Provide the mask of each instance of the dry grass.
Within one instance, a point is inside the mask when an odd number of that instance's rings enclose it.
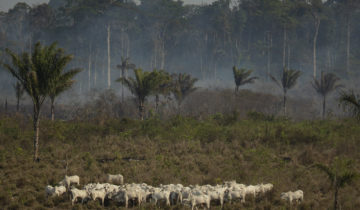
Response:
[[[30,115],[0,115],[0,205],[2,209],[102,209],[98,202],[89,202],[85,205],[78,204],[72,207],[67,196],[46,199],[43,187],[49,184],[54,185],[64,177],[67,164],[69,175],[76,174],[81,177],[81,184],[104,181],[106,173],[123,173],[126,183],[143,182],[153,185],[173,183],[192,184],[215,184],[234,179],[243,184],[274,183],[275,189],[271,194],[256,200],[249,198],[246,204],[226,204],[224,209],[294,209],[279,199],[280,192],[302,189],[305,195],[305,201],[296,209],[328,209],[332,207],[332,193],[327,178],[323,173],[312,167],[314,163],[329,163],[336,157],[353,159],[358,170],[360,157],[359,149],[360,124],[351,120],[315,120],[314,113],[319,113],[311,100],[289,99],[289,113],[292,120],[276,117],[281,111],[281,97],[242,90],[236,98],[231,90],[199,90],[186,99],[181,109],[182,116],[176,116],[176,106],[171,102],[161,105],[159,115],[153,116],[153,111],[148,112],[148,119],[142,122],[132,119],[137,117],[137,111],[131,99],[122,104],[113,92],[94,94],[87,104],[75,101],[71,104],[57,107],[57,116],[65,121],[50,122],[46,119],[41,120],[40,147],[40,163],[32,163],[32,125]],[[359,183],[357,180],[352,186],[348,186],[340,191],[340,202],[342,209],[360,209]],[[107,202],[104,208],[111,209],[119,208],[113,202]],[[147,110],[154,110],[153,103],[150,99],[147,105]],[[155,209],[150,205],[144,205],[141,209]],[[138,161],[128,161],[128,158],[142,159]],[[180,205],[170,209],[183,209]]]
[[[153,185],[172,183],[193,184],[215,184],[234,179],[244,184],[273,183],[275,188],[271,195],[261,199],[250,200],[245,204],[226,204],[224,209],[289,209],[286,203],[280,201],[279,194],[284,191],[302,189],[305,194],[305,202],[296,208],[301,209],[328,209],[333,205],[329,183],[324,174],[312,167],[313,162],[328,163],[336,156],[345,157],[355,160],[356,168],[360,157],[358,139],[360,135],[360,126],[352,121],[310,121],[294,122],[252,113],[249,119],[240,120],[230,116],[218,114],[202,120],[177,116],[167,120],[152,118],[142,122],[127,119],[119,120],[107,120],[102,123],[77,121],[52,123],[46,120],[41,121],[40,155],[41,159],[40,163],[32,163],[31,122],[22,116],[11,117],[1,117],[0,122],[0,205],[7,209],[42,209],[46,208],[69,209],[71,205],[67,196],[47,199],[44,193],[44,187],[48,184],[54,185],[64,176],[66,161],[68,162],[68,174],[78,174],[81,178],[81,184],[92,182],[103,182],[105,173],[122,173],[126,182],[147,183]],[[343,209],[358,209],[360,205],[359,194],[359,183],[357,182],[351,187],[347,187],[341,190],[340,200]],[[84,206],[76,205],[73,209],[96,209],[102,207],[96,202],[90,202]],[[127,157],[145,159],[138,161],[126,161]],[[110,202],[106,208],[111,209],[117,206]],[[148,204],[143,209],[154,208]],[[102,162],[106,159],[115,161]],[[183,207],[177,206],[172,209],[178,209]]]

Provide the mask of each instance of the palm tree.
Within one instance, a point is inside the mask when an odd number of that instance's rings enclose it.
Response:
[[[155,68],[152,73],[153,76],[155,81],[155,85],[156,85],[153,93],[155,96],[155,107],[156,113],[158,110],[160,98],[160,95],[167,96],[170,94],[171,90],[171,84],[172,80],[171,79],[171,75],[167,72],[163,70],[157,71]]]
[[[350,160],[346,160],[338,159],[336,158],[334,162],[331,166],[327,166],[322,164],[316,164],[315,166],[320,170],[324,172],[328,177],[331,183],[331,185],[334,191],[334,210],[337,210],[338,204],[338,196],[339,190],[348,184],[351,184],[358,175],[351,169],[352,164]]]
[[[340,98],[340,102],[343,106],[343,107],[348,109],[353,115],[353,116],[359,120],[360,120],[360,100],[359,96],[354,93],[353,91],[347,92],[343,91],[341,94]]]
[[[144,118],[144,114],[145,110],[144,105],[146,98],[154,91],[156,84],[155,86],[156,83],[153,76],[150,72],[144,72],[142,69],[138,68],[139,69],[134,69],[135,78],[130,77],[130,78],[121,77],[115,81],[120,82],[128,88],[132,94],[136,96],[138,104],[139,114],[140,119],[143,120]]]
[[[6,48],[6,53],[11,57],[12,65],[8,64],[4,64],[5,69],[14,76],[23,87],[25,91],[30,97],[33,103],[33,117],[34,139],[34,161],[39,161],[38,151],[39,147],[39,126],[41,110],[42,106],[52,87],[54,81],[53,72],[59,68],[58,63],[53,61],[58,60],[59,53],[62,49],[57,49],[56,43],[44,47],[38,42],[35,46],[33,52],[30,54],[26,52],[18,55]]]
[[[127,58],[121,57],[121,64],[116,66],[118,67],[117,68],[121,70],[121,77],[127,78],[127,71],[130,69],[135,69],[137,65],[130,63],[130,59],[128,56]],[[124,84],[122,84],[122,100],[124,103]]]
[[[25,91],[23,87],[19,81],[18,80],[14,86],[13,86],[15,91],[17,102],[17,112],[19,112],[20,105],[20,101],[24,94],[24,90]]]
[[[55,109],[55,99],[62,93],[67,90],[72,86],[74,82],[73,77],[81,71],[81,69],[72,69],[68,71],[64,72],[64,69],[68,63],[72,60],[72,56],[70,55],[64,55],[62,49],[59,49],[58,52],[57,60],[54,61],[55,66],[57,66],[52,73],[52,80],[50,85],[49,94],[50,99],[51,103],[51,117],[52,121],[54,121],[55,115],[54,111]]]
[[[321,72],[321,76],[320,80],[314,79],[314,83],[312,84],[317,93],[323,97],[322,116],[323,120],[325,118],[326,108],[326,96],[333,91],[342,86],[337,82],[340,80],[336,75],[331,73],[327,73]]]
[[[235,95],[238,91],[240,86],[247,84],[251,84],[255,82],[256,79],[258,79],[258,77],[250,77],[250,76],[253,71],[251,70],[241,69],[237,69],[236,66],[233,66],[233,73],[235,81],[236,86],[235,89]]]
[[[184,73],[185,74],[180,73],[178,74],[172,74],[172,78],[173,82],[171,90],[174,96],[177,101],[178,105],[178,110],[180,113],[180,108],[182,103],[186,96],[187,96],[193,92],[197,89],[194,85],[198,80],[197,78],[192,78],[191,75]]]
[[[271,74],[270,77],[283,91],[283,104],[284,116],[286,116],[286,107],[287,95],[287,91],[294,87],[296,84],[297,79],[300,77],[301,73],[301,72],[296,70],[288,69],[285,67],[282,74],[280,82],[274,77]]]

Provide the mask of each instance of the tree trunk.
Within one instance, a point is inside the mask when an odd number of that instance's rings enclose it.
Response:
[[[121,87],[121,97],[123,103],[124,101],[124,85],[122,82]],[[125,69],[121,69],[121,77],[127,78],[125,76]]]
[[[107,29],[107,71],[108,69],[107,78],[108,87],[110,90],[111,84],[111,52],[110,48],[111,34],[111,28],[110,24],[108,24]]]
[[[200,54],[200,67],[201,77],[203,81],[204,79],[203,64],[203,56],[201,52]]]
[[[54,109],[55,109],[54,102],[55,101],[52,97],[51,100],[51,119],[53,122],[55,118]]]
[[[270,30],[267,35],[267,43],[268,41],[267,46],[268,44],[267,51],[267,77],[268,81],[270,79],[271,67],[271,56],[272,40],[272,35]]]
[[[284,31],[283,40],[283,68],[285,68],[286,64],[286,48],[287,32],[286,27],[284,24],[284,29],[283,33]]]
[[[290,70],[290,64],[291,50],[290,44],[288,44],[288,53],[287,62],[287,66]]]
[[[318,16],[314,15],[315,23],[314,21],[315,27],[315,32],[313,42],[313,78],[316,79],[317,65],[317,57],[316,53],[317,51],[317,47],[316,49],[318,35],[320,23],[320,20]]]
[[[322,118],[325,119],[326,109],[326,96],[323,96],[323,108],[322,112],[323,110],[322,114]]]
[[[139,108],[138,106],[139,110],[139,114],[140,120],[143,120],[144,118],[144,102],[140,100],[139,103]]]
[[[350,15],[347,15],[347,20],[345,21],[347,21],[346,25],[347,29],[347,39],[346,56],[346,72],[349,76],[350,64],[350,46],[351,32],[350,19]]]
[[[38,152],[39,144],[39,124],[40,108],[37,108],[35,104],[34,107],[34,114],[33,118],[34,134],[34,161],[38,162],[39,160]]]
[[[161,53],[160,51],[161,55],[161,58],[160,69],[162,69],[162,71],[165,67],[165,55],[166,57],[165,50],[165,41],[164,39],[166,38],[162,38],[161,41]]]
[[[17,96],[17,112],[19,112],[19,107],[20,109],[19,105],[20,107],[20,98],[21,97]]]
[[[283,103],[284,116],[286,116],[286,110],[287,112],[286,108],[286,104],[287,100],[286,91],[284,91],[283,102]]]
[[[124,102],[124,84],[122,84],[122,88],[121,91],[122,93],[121,94],[122,102]]]
[[[97,73],[98,61],[97,63],[98,59],[98,50],[97,48],[95,52],[94,65],[94,71],[93,75],[94,81],[94,86],[96,89],[97,81]]]
[[[88,63],[88,88],[90,92],[91,89],[91,66],[92,62],[91,64],[92,58],[92,47],[90,42],[89,46],[89,50]]]
[[[7,113],[8,107],[7,97],[5,100],[5,113]]]
[[[335,187],[334,200],[334,210],[337,210],[338,204],[338,189],[339,188]]]
[[[126,39],[127,41],[126,45],[127,43],[126,53],[126,57],[129,57],[130,53],[130,39],[128,35],[129,34],[126,34],[127,39]]]

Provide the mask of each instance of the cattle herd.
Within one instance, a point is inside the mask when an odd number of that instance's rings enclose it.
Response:
[[[180,184],[161,185],[157,187],[150,186],[144,183],[140,184],[124,184],[124,180],[122,174],[114,175],[107,174],[107,183],[90,183],[84,186],[83,189],[77,189],[73,185],[80,185],[80,180],[79,176],[67,176],[54,187],[49,185],[45,189],[47,196],[60,196],[68,192],[70,196],[72,204],[79,201],[83,203],[89,200],[100,200],[103,206],[105,199],[111,200],[127,208],[129,204],[136,205],[140,205],[145,202],[150,202],[157,206],[161,202],[169,206],[179,204],[190,207],[193,209],[198,206],[203,206],[209,209],[210,203],[223,206],[224,202],[231,203],[237,201],[244,203],[246,196],[251,196],[255,197],[263,195],[273,190],[273,184],[268,184],[248,185],[240,184],[235,181],[227,181],[220,185],[213,186],[209,185],[200,186],[198,185],[192,185],[185,187]],[[282,192],[280,198],[287,201],[291,204],[293,201],[300,202],[303,200],[303,190],[298,190],[294,192]]]

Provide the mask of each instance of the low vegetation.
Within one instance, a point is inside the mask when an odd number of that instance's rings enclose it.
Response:
[[[19,115],[10,117],[3,115],[0,119],[0,204],[3,208],[14,209],[43,209],[47,208],[68,209],[72,207],[67,195],[59,198],[46,198],[44,189],[47,184],[54,185],[63,178],[67,170],[68,175],[75,174],[81,176],[81,185],[92,182],[105,182],[107,172],[113,174],[122,173],[126,183],[146,183],[154,186],[171,183],[194,184],[215,184],[234,179],[243,184],[274,183],[274,192],[265,198],[250,200],[245,203],[226,204],[224,209],[283,209],[289,208],[288,204],[280,199],[281,192],[300,189],[304,191],[304,202],[296,207],[300,209],[324,209],[333,207],[333,186],[329,184],[326,174],[317,168],[317,164],[330,165],[335,158],[359,160],[359,145],[360,125],[352,120],[304,121],[296,122],[286,119],[280,119],[252,111],[244,118],[220,114],[212,115],[201,120],[190,117],[174,116],[166,120],[160,120],[154,116],[143,121],[127,119],[108,119],[103,122],[83,120],[61,121],[41,120],[40,163],[32,162],[32,145],[29,139],[33,134],[31,118]],[[342,188],[338,196],[338,204],[340,209],[356,209],[360,208],[359,195],[359,184],[356,179],[352,184]],[[76,204],[72,209],[89,209],[102,208],[98,202],[89,201],[86,205]],[[117,207],[111,202],[105,202],[105,208],[111,209]],[[358,161],[353,161],[354,171],[359,167]],[[152,208],[151,204],[142,208]],[[179,205],[172,209],[180,209]]]

